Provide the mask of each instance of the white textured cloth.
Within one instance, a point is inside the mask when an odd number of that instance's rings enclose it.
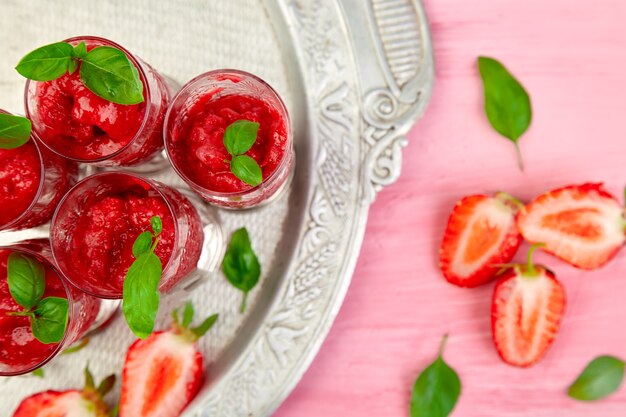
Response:
[[[23,115],[23,93],[24,79],[13,70],[20,58],[34,48],[77,35],[96,35],[114,40],[149,63],[157,70],[182,84],[200,73],[217,68],[237,68],[255,73],[273,85],[290,106],[288,84],[280,50],[270,21],[259,0],[107,0],[97,1],[75,0],[3,0],[0,16],[0,108]],[[49,389],[80,388],[83,383],[82,371],[87,362],[98,380],[111,373],[120,375],[127,346],[134,340],[120,316],[103,332],[92,337],[90,345],[78,353],[59,357],[44,367],[45,377],[41,379],[31,376],[0,378],[0,417],[8,417],[22,398],[38,391]],[[163,300],[160,312],[159,329],[169,322],[169,311],[183,300],[191,298],[199,311],[198,316],[204,317],[215,312],[221,313],[218,323],[202,341],[201,346],[208,364],[221,358],[221,353],[233,339],[246,317],[237,313],[242,294],[228,284],[221,274],[215,273],[191,293],[179,293]],[[262,281],[251,294],[249,309],[272,275],[276,246],[282,233],[282,224],[287,214],[286,195],[281,200],[259,210],[243,213],[219,212],[226,234],[244,224],[248,229],[264,270]],[[120,383],[108,398],[111,403],[117,400]],[[165,180],[182,188],[182,182],[171,177]]]

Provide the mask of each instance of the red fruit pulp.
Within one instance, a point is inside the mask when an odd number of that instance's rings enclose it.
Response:
[[[132,252],[132,247],[138,235],[151,229],[150,219],[155,215],[161,218],[163,226],[155,252],[160,259],[164,268],[171,256],[175,241],[175,232],[174,219],[166,202],[149,184],[133,177],[117,176],[105,192],[88,192],[86,197],[82,199],[81,215],[69,219],[67,224],[61,226],[69,236],[66,245],[55,246],[55,254],[58,258],[63,270],[75,285],[89,292],[97,293],[104,292],[121,294],[126,273],[135,258]]]
[[[253,188],[232,174],[229,162],[232,158],[224,146],[223,137],[226,128],[235,121],[242,119],[260,123],[256,142],[246,154],[254,159],[261,167],[264,180],[270,177],[278,167],[286,151],[288,134],[286,122],[279,111],[263,99],[245,95],[234,94],[216,97],[217,91],[212,91],[200,97],[196,103],[190,108],[186,117],[172,132],[173,155],[177,164],[192,181],[209,190],[227,193],[241,192]]]
[[[0,149],[0,226],[6,225],[14,220],[22,214],[32,204],[40,185],[41,179],[41,162],[36,148],[31,140],[25,144],[15,149]]]
[[[31,331],[29,317],[8,316],[7,313],[25,310],[15,302],[9,291],[7,277],[7,267],[8,257],[13,251],[6,249],[0,249],[0,372],[6,366],[24,369],[37,365],[49,357],[55,350],[58,344],[44,344],[35,339]],[[46,288],[43,298],[50,296],[68,298],[59,276],[48,263],[44,263],[45,270]]]

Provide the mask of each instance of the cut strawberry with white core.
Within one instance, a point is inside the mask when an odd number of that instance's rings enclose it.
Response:
[[[534,266],[530,259],[534,246],[529,253],[529,262],[527,266],[517,265],[508,270],[499,280],[495,288],[492,303],[492,328],[494,343],[499,354],[506,363],[516,366],[525,367],[532,365],[542,358],[558,332],[566,304],[565,290],[552,272],[541,266]]]
[[[593,269],[601,267],[614,257],[625,242],[623,209],[615,197],[608,193],[601,184],[585,184],[565,187],[548,192],[538,197],[525,208],[518,216],[518,226],[525,239],[532,243],[539,242],[545,243],[544,250],[579,268],[586,269]]]
[[[475,195],[464,198],[457,203],[449,219],[440,250],[440,266],[445,278],[451,283],[464,287],[474,287],[485,283],[495,276],[503,264],[510,262],[521,244],[521,236],[518,232],[515,217],[522,203],[505,193],[498,193],[494,198],[483,195]]]

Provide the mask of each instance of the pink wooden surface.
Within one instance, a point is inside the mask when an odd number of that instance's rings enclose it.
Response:
[[[608,353],[626,357],[626,251],[603,270],[583,273],[543,254],[536,258],[553,269],[566,285],[570,303],[559,338],[543,362],[531,369],[520,370],[501,363],[492,345],[489,323],[491,285],[475,290],[458,289],[444,282],[436,265],[436,253],[449,211],[456,200],[467,194],[504,189],[526,200],[552,187],[587,181],[603,181],[620,197],[625,184],[626,140],[626,2],[619,0],[590,1],[586,0],[426,0],[435,46],[437,70],[435,92],[426,115],[410,135],[410,144],[405,152],[403,175],[398,183],[382,192],[373,206],[358,267],[344,305],[320,353],[298,387],[275,415],[279,417],[358,416],[408,416],[410,390],[417,373],[432,359],[443,333],[451,334],[445,358],[457,369],[464,385],[454,417],[573,417],[592,416],[614,417],[626,415],[626,387],[609,399],[593,404],[581,404],[569,399],[564,391],[584,365],[596,355]],[[526,162],[526,173],[517,171],[513,146],[492,131],[483,114],[481,85],[474,61],[480,53],[500,58],[520,79],[532,96],[534,123],[520,143]]]

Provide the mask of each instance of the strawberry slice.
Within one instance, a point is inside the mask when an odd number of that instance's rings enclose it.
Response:
[[[203,382],[203,357],[197,347],[197,340],[209,330],[217,319],[217,315],[210,316],[200,326],[189,328],[194,314],[192,303],[186,303],[182,321],[178,321],[178,311],[173,312],[174,322],[171,330],[154,333],[145,339],[136,341],[129,349],[127,354],[122,377],[122,389],[119,413],[120,417],[178,417],[197,394]]]
[[[498,193],[494,198],[483,195],[474,195],[466,197],[457,203],[449,219],[444,235],[440,251],[440,267],[446,280],[453,284],[463,287],[476,287],[489,281],[496,275],[500,268],[499,264],[506,264],[514,257],[521,243],[521,236],[516,226],[515,217],[522,203],[506,193]]]
[[[104,379],[96,389],[91,373],[86,368],[85,372],[86,382],[84,389],[80,390],[53,391],[51,390],[35,394],[23,400],[14,413],[12,417],[110,417],[108,406],[103,402],[103,397],[113,388],[115,381],[115,374]]]
[[[550,191],[536,198],[518,215],[518,226],[524,238],[532,243],[539,242],[545,243],[544,250],[581,269],[595,269],[601,267],[614,257],[625,242],[623,209],[615,197],[606,191],[602,184],[589,184],[569,186]]]
[[[527,265],[515,265],[506,271],[498,281],[494,291],[492,303],[492,334],[497,351],[504,362],[519,367],[528,367],[538,362],[552,343],[558,331],[566,305],[566,296],[564,288],[551,271],[542,266],[535,266],[532,262],[532,253],[540,244],[532,246],[529,252]]]

